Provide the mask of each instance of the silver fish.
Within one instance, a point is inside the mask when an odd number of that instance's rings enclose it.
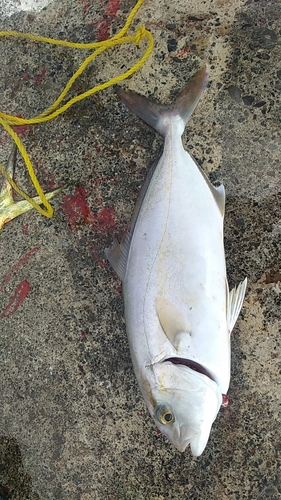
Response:
[[[106,250],[106,256],[123,283],[126,327],[134,369],[140,388],[148,408],[158,428],[181,452],[190,444],[192,455],[199,456],[203,451],[208,441],[212,425],[222,404],[226,407],[230,376],[230,335],[241,309],[246,289],[246,280],[229,293],[226,271],[223,241],[223,225],[225,201],[224,186],[214,187],[203,172],[183,147],[181,138],[186,124],[207,84],[208,69],[205,65],[196,73],[171,107],[160,105],[130,91],[119,90],[118,95],[130,109],[160,133],[165,139],[163,153],[144,185],[135,209],[130,230],[119,245],[116,241],[111,248]]]

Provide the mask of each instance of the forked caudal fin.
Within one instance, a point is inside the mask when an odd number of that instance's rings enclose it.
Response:
[[[142,119],[162,135],[165,136],[168,124],[172,118],[182,122],[181,133],[183,133],[185,126],[197,105],[198,102],[203,92],[207,85],[209,70],[207,65],[204,65],[190,80],[188,84],[179,95],[174,104],[170,106],[166,106],[156,103],[145,97],[128,90],[118,89],[117,94],[130,110]]]

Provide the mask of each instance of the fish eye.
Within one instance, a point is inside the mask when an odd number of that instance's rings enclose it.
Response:
[[[174,415],[170,409],[165,406],[161,405],[157,407],[156,412],[156,416],[159,421],[163,424],[172,424],[175,420],[175,419]]]

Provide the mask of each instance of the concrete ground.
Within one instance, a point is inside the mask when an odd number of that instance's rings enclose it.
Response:
[[[155,50],[145,66],[123,85],[166,102],[180,90],[204,60],[211,66],[210,85],[187,128],[183,141],[213,182],[224,182],[227,195],[225,226],[225,243],[228,274],[231,287],[247,276],[249,284],[245,304],[232,336],[232,375],[228,408],[222,409],[214,425],[206,451],[197,459],[192,458],[189,449],[182,455],[157,431],[145,407],[134,376],[126,337],[120,282],[105,261],[103,251],[129,222],[135,201],[150,164],[159,154],[162,140],[122,105],[111,88],[75,105],[62,116],[49,123],[19,130],[45,191],[59,185],[69,186],[53,200],[55,217],[49,220],[32,211],[5,226],[0,237],[1,274],[0,313],[1,327],[0,500],[155,500],[178,499],[205,500],[279,499],[281,495],[280,378],[281,279],[280,256],[281,237],[280,174],[281,0],[146,0],[133,26],[144,23],[155,37]],[[1,55],[0,80],[1,110],[31,118],[53,102],[87,53],[8,38],[0,39]],[[122,27],[134,0],[54,0],[40,12],[18,12],[7,18],[2,9],[0,30],[13,29],[75,41],[93,41],[113,34]],[[75,85],[71,95],[75,95],[123,71],[143,52],[130,45],[107,51],[88,68]],[[32,189],[22,162],[18,160],[16,180],[31,193]],[[11,149],[11,140],[1,131],[0,161],[4,164]]]

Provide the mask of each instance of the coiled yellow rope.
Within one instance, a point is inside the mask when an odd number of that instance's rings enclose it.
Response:
[[[9,36],[25,38],[34,41],[41,42],[73,48],[84,49],[95,49],[93,53],[88,56],[70,79],[62,92],[53,104],[49,108],[39,115],[29,119],[26,119],[0,112],[0,123],[12,138],[17,146],[23,158],[33,184],[46,210],[43,209],[23,191],[19,188],[7,173],[3,166],[0,164],[0,171],[16,192],[26,199],[35,208],[43,215],[47,217],[53,217],[53,209],[44,194],[39,183],[26,150],[19,137],[12,127],[16,125],[28,125],[42,123],[46,122],[55,118],[76,103],[97,92],[124,80],[141,68],[150,55],[153,49],[154,41],[151,33],[142,26],[138,27],[134,36],[130,36],[126,35],[127,31],[144,0],[138,0],[135,6],[130,13],[124,26],[119,33],[107,40],[101,42],[87,43],[75,43],[13,31],[0,31],[0,36]],[[76,96],[61,106],[60,105],[63,100],[76,80],[93,60],[97,56],[109,48],[126,43],[135,43],[137,46],[144,38],[148,38],[148,45],[144,54],[137,63],[124,73],[102,84],[96,86],[83,93]]]

